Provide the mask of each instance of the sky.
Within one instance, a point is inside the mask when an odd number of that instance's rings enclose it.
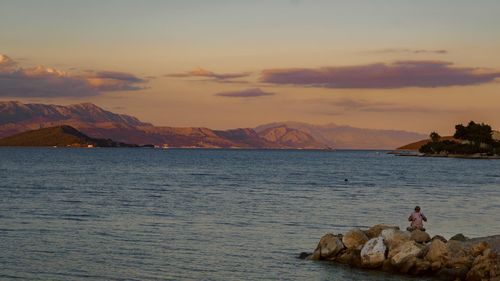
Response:
[[[435,130],[442,134],[452,133],[455,124],[473,120],[486,123],[500,129],[500,10],[500,1],[451,1],[359,0],[355,1],[285,0],[201,0],[197,1],[111,0],[1,0],[0,5],[0,100],[16,100],[33,103],[68,104],[91,102],[113,112],[133,115],[144,121],[163,126],[198,126],[219,129],[250,127],[276,121],[299,121],[317,124],[332,123],[366,128],[397,129],[427,133]]]

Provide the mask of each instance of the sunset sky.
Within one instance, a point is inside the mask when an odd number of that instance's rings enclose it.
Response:
[[[474,120],[488,123],[500,130],[500,1],[413,1],[395,0],[391,1],[237,0],[162,1],[94,0],[79,1],[3,0],[0,5],[0,100],[61,104],[90,102],[114,112],[130,114],[156,125],[177,126],[201,126],[219,129],[256,126],[264,123],[291,120],[318,124],[333,123],[368,128],[401,129],[426,133],[432,130],[445,134],[451,132],[454,124]]]

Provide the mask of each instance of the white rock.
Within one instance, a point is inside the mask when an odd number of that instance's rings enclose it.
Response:
[[[376,237],[378,238],[373,238],[368,241],[363,247],[360,254],[361,256],[361,260],[362,266],[367,267],[374,268],[378,267],[382,265],[385,259],[385,255],[387,247],[385,245],[382,237]]]

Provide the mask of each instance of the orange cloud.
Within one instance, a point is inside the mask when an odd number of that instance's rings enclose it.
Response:
[[[3,54],[0,54],[0,70],[3,70],[10,69],[16,66],[16,62],[14,61],[9,57]]]
[[[99,72],[89,72],[78,75],[72,75],[57,69],[40,66],[29,68],[16,68],[16,63],[8,57],[4,55],[0,55],[0,96],[11,97],[75,97],[92,96],[97,95],[103,92],[118,91],[133,91],[145,88],[141,85],[148,81],[128,73],[103,71]]]

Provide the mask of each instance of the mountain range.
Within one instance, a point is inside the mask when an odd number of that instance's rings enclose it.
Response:
[[[406,143],[425,138],[425,135],[406,131],[365,129],[346,126],[338,126],[334,124],[322,125],[314,125],[297,122],[285,122],[265,124],[254,128],[243,128],[227,130],[216,130],[200,127],[173,127],[155,126],[128,115],[114,113],[103,109],[91,103],[85,103],[65,106],[42,104],[27,104],[16,101],[0,102],[0,138],[14,135],[21,132],[43,128],[66,125],[71,126],[93,138],[111,139],[122,143],[165,145],[172,147],[234,148],[263,148],[308,149],[343,148],[358,149],[392,149]]]
[[[428,138],[427,135],[414,132],[410,132],[401,130],[386,130],[359,128],[331,123],[324,125],[315,125],[306,123],[289,121],[289,122],[270,123],[256,127],[256,132],[261,132],[267,129],[284,126],[301,131],[310,135],[319,142],[331,147],[341,149],[393,149],[407,143],[422,139]]]

